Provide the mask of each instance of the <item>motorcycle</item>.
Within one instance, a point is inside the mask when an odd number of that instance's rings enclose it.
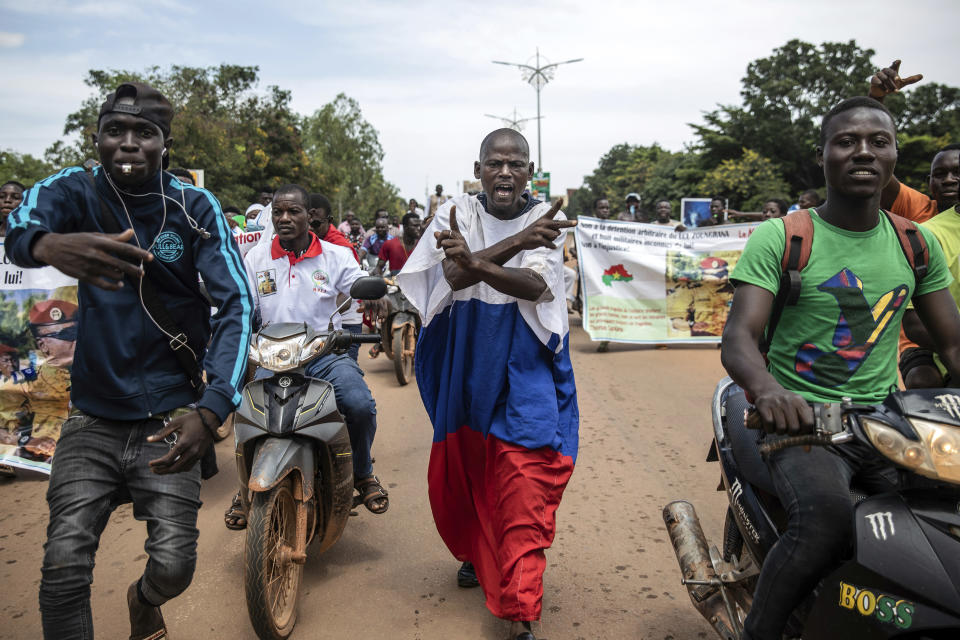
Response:
[[[714,439],[706,460],[718,462],[729,504],[724,525],[722,551],[708,544],[693,505],[683,500],[666,505],[662,514],[693,605],[724,640],[740,640],[762,562],[786,526],[786,518],[762,455],[790,446],[827,446],[847,442],[861,443],[895,465],[900,482],[896,491],[872,495],[851,487],[855,505],[855,531],[852,556],[820,582],[813,594],[792,614],[786,636],[810,639],[891,638],[934,640],[960,637],[960,396],[950,389],[926,389],[892,393],[879,405],[862,405],[851,402],[812,404],[816,418],[815,432],[760,444],[753,428],[760,428],[759,421],[733,381],[726,377],[716,387],[712,407]]]
[[[317,553],[323,553],[340,538],[355,502],[352,454],[346,422],[338,410],[332,383],[303,375],[308,362],[329,353],[343,353],[354,343],[377,343],[379,335],[360,335],[333,329],[332,319],[326,332],[317,332],[304,323],[280,323],[264,326],[254,338],[250,348],[250,365],[258,365],[273,373],[271,377],[250,382],[244,387],[234,426],[241,499],[248,513],[244,553],[244,585],[249,617],[259,638],[274,640],[287,638],[296,623],[298,593],[308,545],[313,541]],[[350,297],[369,301],[381,297],[387,288],[382,278],[365,276],[352,284]],[[349,298],[337,311],[350,305]]]
[[[406,385],[414,378],[413,368],[417,339],[421,326],[420,316],[417,310],[409,301],[392,278],[387,278],[387,314],[382,320],[380,328],[381,342],[388,357],[393,361],[396,376],[400,385]]]

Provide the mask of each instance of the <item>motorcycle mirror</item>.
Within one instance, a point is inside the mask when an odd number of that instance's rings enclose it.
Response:
[[[353,301],[353,298],[348,298],[341,303],[331,316],[329,320],[328,325],[327,331],[330,332],[334,331],[334,327],[333,320],[336,315],[345,311],[349,308]],[[351,288],[351,292],[354,290]]]
[[[387,285],[383,278],[375,276],[362,277],[356,280],[351,287],[350,292],[350,296],[355,299],[362,300],[375,300],[385,296],[387,289]]]

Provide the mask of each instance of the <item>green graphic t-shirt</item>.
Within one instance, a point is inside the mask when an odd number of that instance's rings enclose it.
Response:
[[[923,223],[922,227],[931,231],[937,239],[943,251],[948,268],[954,279],[949,288],[954,299],[960,307],[960,204],[944,211]]]
[[[826,223],[811,209],[814,230],[810,261],[801,273],[802,285],[797,305],[785,307],[768,354],[770,372],[783,387],[811,401],[831,402],[846,396],[863,403],[879,402],[897,386],[897,346],[903,312],[914,293],[915,281],[894,229],[883,214],[877,227],[865,232],[848,231]],[[784,223],[779,219],[771,219],[758,226],[749,239],[731,275],[731,280],[755,285],[777,294],[785,243]],[[931,253],[927,273],[916,293],[921,295],[947,287],[951,281],[940,245],[929,231],[920,227]]]

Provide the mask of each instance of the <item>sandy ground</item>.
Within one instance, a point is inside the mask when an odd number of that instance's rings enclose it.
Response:
[[[691,607],[661,519],[661,508],[672,499],[687,498],[696,504],[708,536],[718,543],[725,501],[716,488],[720,473],[714,464],[704,462],[710,439],[709,403],[715,383],[722,375],[717,348],[703,346],[666,349],[613,344],[608,354],[599,354],[572,315],[571,349],[578,386],[581,417],[579,459],[558,514],[557,536],[548,556],[542,625],[534,631],[544,640],[713,638],[713,632]],[[379,517],[365,511],[350,520],[341,540],[322,556],[308,554],[301,594],[298,623],[292,639],[501,639],[508,627],[485,611],[481,591],[459,589],[455,582],[456,563],[435,531],[426,493],[426,470],[432,433],[415,386],[399,387],[386,357],[371,362],[362,354],[362,364],[379,407],[379,427],[375,445],[376,471],[390,491],[391,510]],[[217,447],[222,472],[203,486],[198,568],[190,589],[163,608],[172,640],[255,639],[246,611],[242,583],[242,533],[225,530],[222,515],[236,484],[231,437]],[[0,576],[3,586],[0,607],[0,638],[32,639],[41,637],[37,596],[46,523],[45,477],[0,480]],[[92,595],[95,626],[99,638],[127,638],[125,590],[143,568],[145,529],[126,506],[115,511],[100,543]]]

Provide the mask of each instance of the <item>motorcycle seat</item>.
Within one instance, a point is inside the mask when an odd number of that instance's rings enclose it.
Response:
[[[752,406],[747,400],[741,387],[734,384],[726,392],[723,400],[726,408],[725,429],[740,475],[744,480],[770,494],[776,495],[776,490],[767,466],[760,453],[758,441],[762,432],[746,428],[744,421],[746,410]]]

